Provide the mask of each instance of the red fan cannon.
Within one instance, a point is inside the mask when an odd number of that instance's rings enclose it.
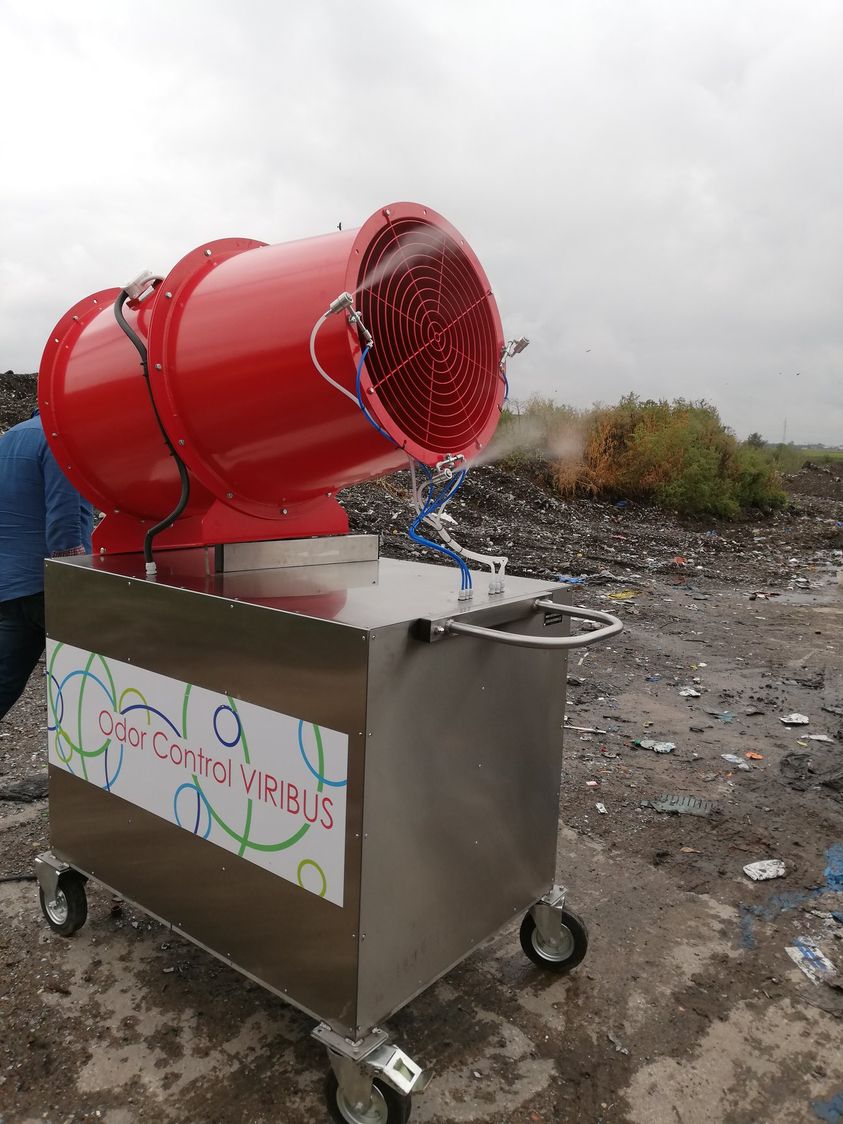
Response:
[[[207,243],[188,254],[164,277],[150,275],[81,300],[60,320],[43,351],[38,398],[47,439],[70,480],[103,512],[91,557],[50,560],[46,578],[51,850],[36,860],[42,907],[51,927],[68,936],[87,918],[86,879],[95,878],[310,1014],[331,1061],[328,1108],[336,1121],[404,1122],[427,1076],[378,1025],[520,911],[522,949],[540,967],[567,973],[586,955],[587,931],[554,881],[566,652],[620,631],[614,616],[572,607],[558,585],[505,577],[506,559],[465,548],[446,509],[494,432],[507,392],[506,361],[528,342],[506,340],[487,275],[461,234],[429,207],[398,202],[373,214],[359,229],[275,246],[234,238]],[[336,493],[349,484],[409,469],[408,535],[451,566],[380,558],[378,535],[352,534]],[[597,621],[597,630],[570,634],[571,618]],[[474,585],[477,566],[487,570],[488,584]]]

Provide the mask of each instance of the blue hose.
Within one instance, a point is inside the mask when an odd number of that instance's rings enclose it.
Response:
[[[416,533],[419,526],[426,517],[436,511],[451,499],[461,487],[465,479],[467,471],[463,470],[433,498],[429,498],[423,509],[419,512],[408,531],[408,535],[412,541],[447,556],[459,566],[461,574],[461,589],[472,589],[472,581],[470,569],[461,557],[446,547],[423,537]],[[425,466],[421,466],[430,480],[432,476]]]
[[[359,407],[363,415],[372,427],[394,445],[398,444],[374,419],[367,410],[362,399],[361,382],[361,378],[363,366],[368,353],[372,345],[368,345],[363,351],[357,367],[356,380],[356,395]]]
[[[466,474],[464,470],[457,474],[455,479],[435,497],[429,498],[424,508],[418,514],[409,528],[408,537],[418,544],[442,554],[454,561],[461,568],[461,590],[472,588],[471,572],[465,561],[454,552],[442,545],[431,541],[416,533],[419,526],[424,519],[450,500],[463,484]],[[361,380],[363,367],[372,345],[368,345],[363,351],[357,366],[355,387],[358,404],[362,414],[373,428],[392,444],[397,445],[396,441],[375,421],[366,408],[362,396]],[[431,481],[433,477],[426,466],[419,464]]]

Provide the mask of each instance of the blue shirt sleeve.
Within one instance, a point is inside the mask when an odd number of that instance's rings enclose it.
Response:
[[[72,550],[81,546],[87,552],[91,552],[92,509],[62,472],[52,453],[45,444],[41,459],[44,487],[46,530],[46,545],[49,553]]]

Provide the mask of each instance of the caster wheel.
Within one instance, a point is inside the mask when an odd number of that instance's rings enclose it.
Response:
[[[84,925],[87,918],[87,898],[85,886],[86,879],[76,871],[70,870],[60,875],[54,900],[47,901],[43,889],[39,888],[39,896],[41,908],[48,923],[55,932],[63,936],[71,936]]]
[[[339,1087],[335,1074],[331,1071],[328,1076],[326,1087],[326,1098],[331,1120],[341,1124],[406,1124],[410,1117],[411,1107],[411,1097],[402,1095],[378,1080],[373,1081],[373,1100],[366,1111],[357,1110],[347,1099]]]
[[[562,975],[567,974],[584,959],[588,946],[588,932],[584,920],[576,913],[565,908],[560,911],[561,929],[559,941],[552,945],[543,939],[530,912],[525,915],[520,930],[520,940],[524,953],[535,965]]]

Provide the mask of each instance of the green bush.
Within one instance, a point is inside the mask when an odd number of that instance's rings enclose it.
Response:
[[[775,452],[753,440],[741,444],[721,420],[715,407],[704,401],[643,401],[630,393],[613,406],[599,406],[582,413],[544,398],[531,399],[517,414],[505,411],[497,444],[511,463],[524,463],[542,456],[553,465],[558,490],[653,502],[688,515],[715,515],[732,519],[749,510],[772,510],[785,504]]]

